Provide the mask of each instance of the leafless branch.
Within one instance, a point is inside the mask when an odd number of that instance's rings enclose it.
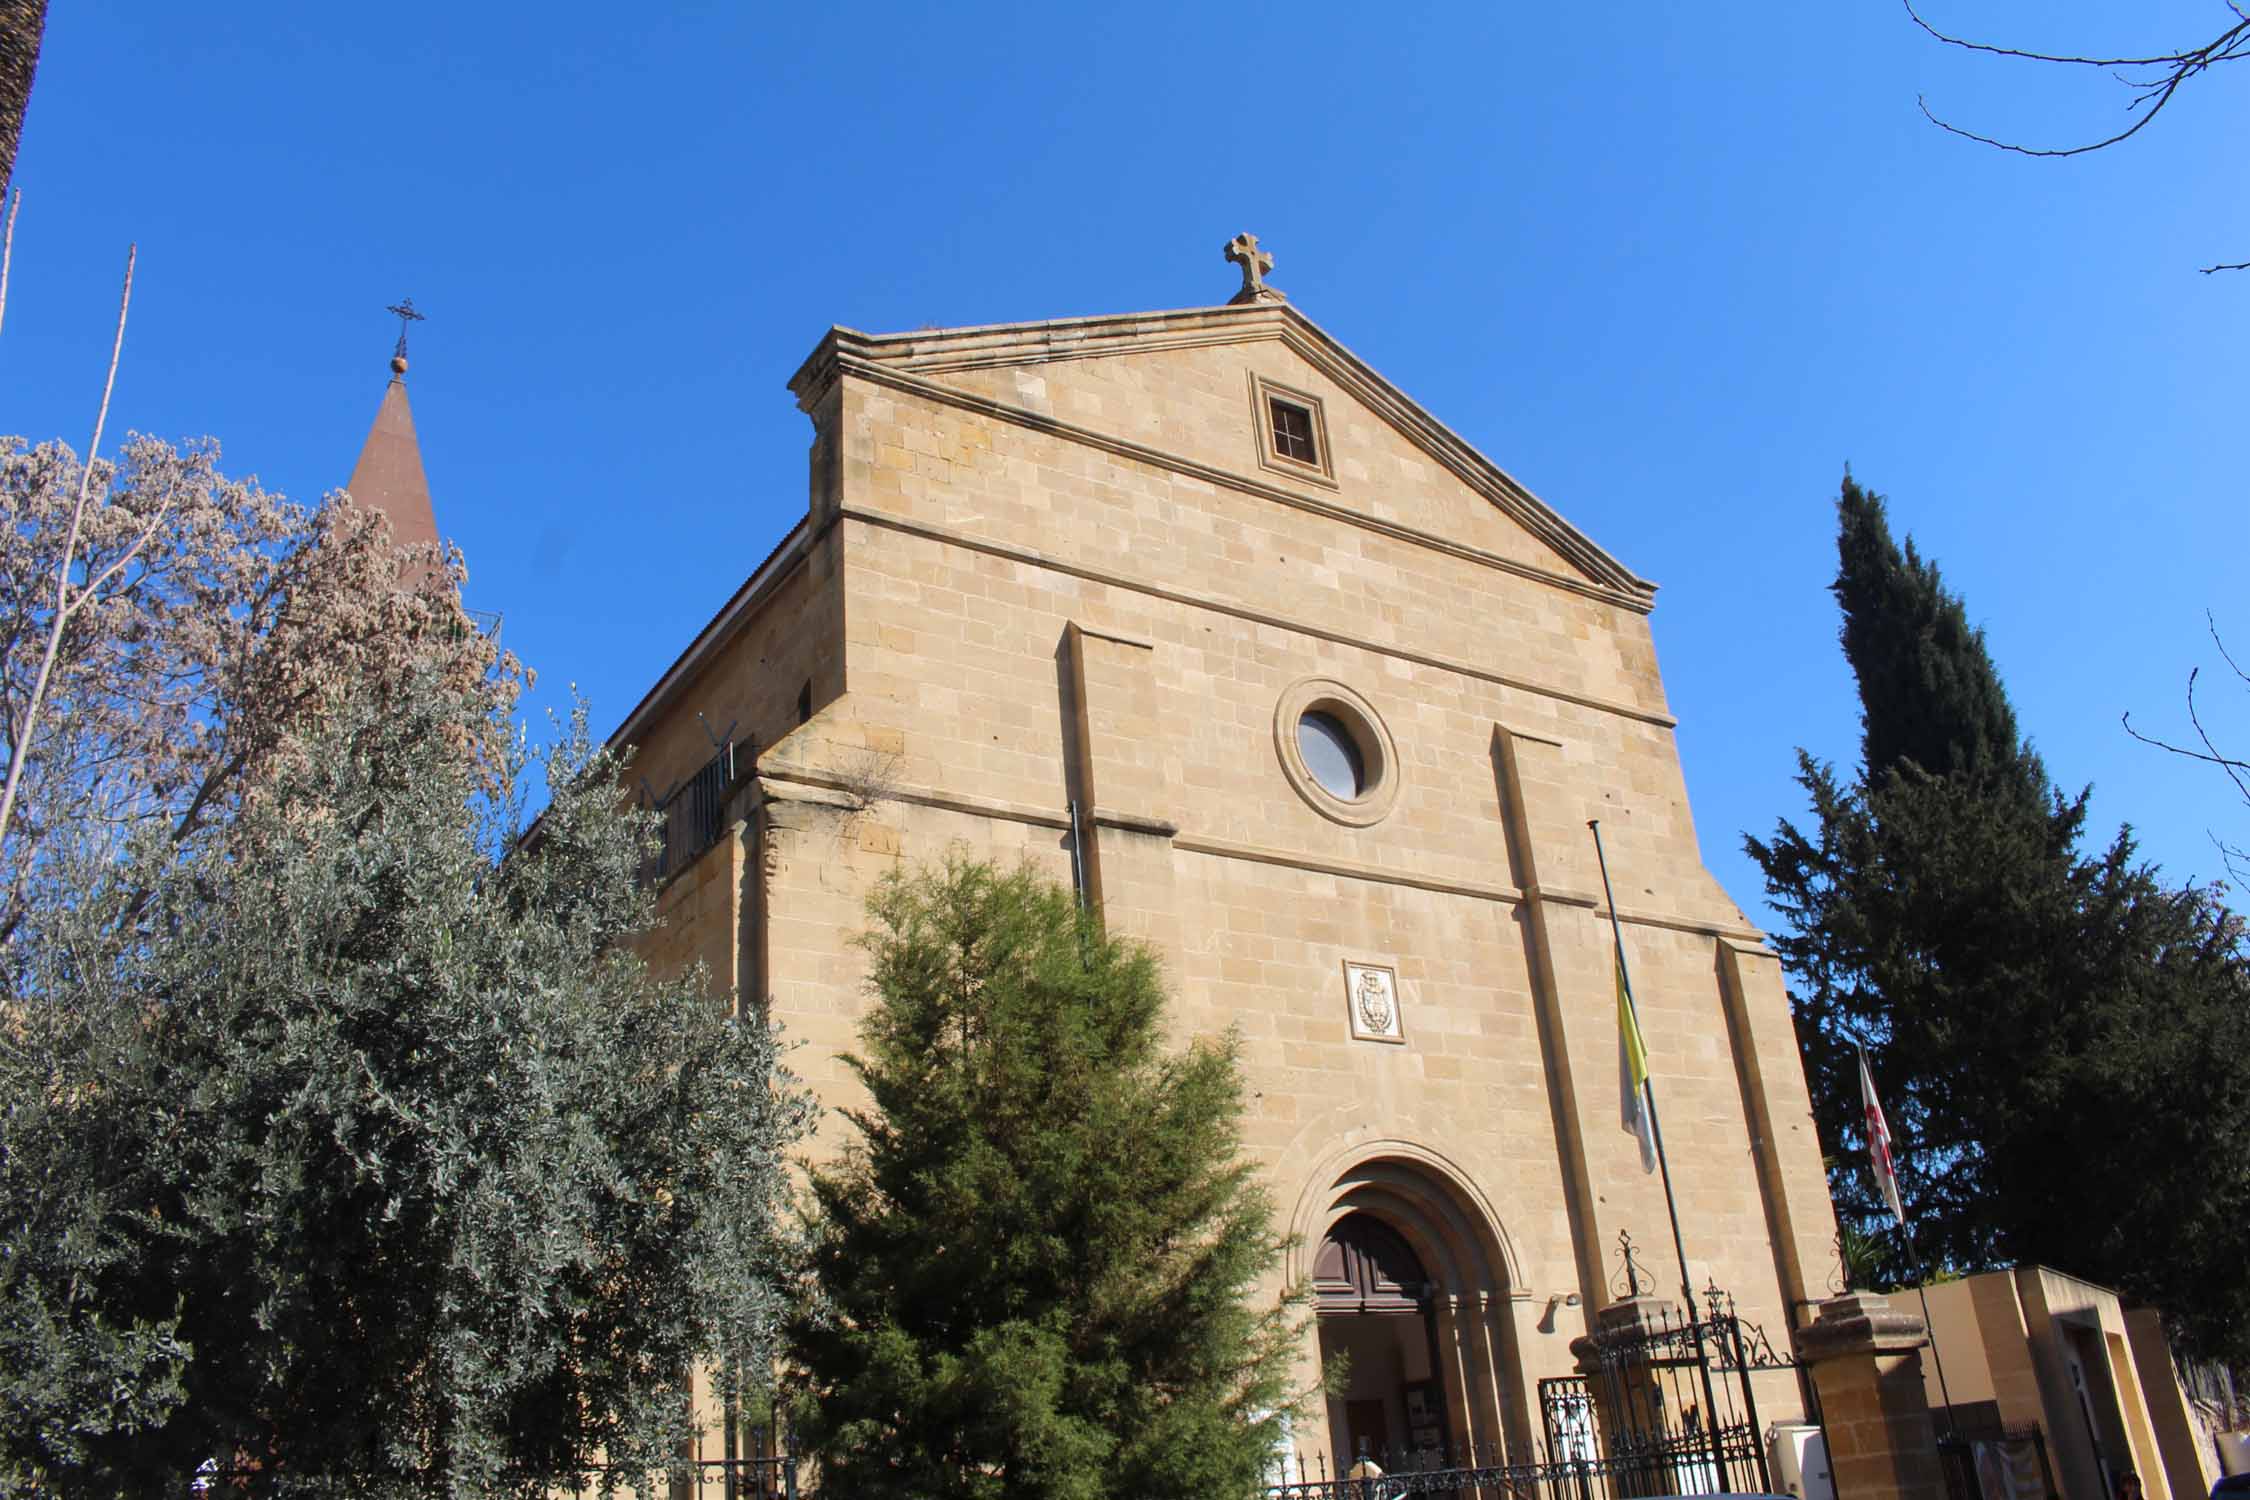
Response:
[[[2245,42],[2250,42],[2250,16],[2230,1],[2229,8],[2244,19],[2203,47],[2138,57],[2091,57],[2009,48],[1970,40],[1937,30],[1918,13],[1911,0],[1901,0],[1915,24],[1936,40],[1962,49],[2027,60],[2114,69],[2192,64],[2196,69],[2213,62],[2230,60],[2244,55]]]
[[[1966,51],[2043,63],[2104,69],[2131,92],[2126,110],[2139,116],[2125,128],[2100,139],[2062,147],[2035,147],[1969,130],[1937,115],[1920,95],[1916,104],[1928,121],[1948,133],[2007,152],[2031,157],[2062,158],[2092,153],[2120,143],[2139,133],[2163,111],[2183,84],[2212,67],[2250,56],[2250,12],[2237,0],[2223,0],[2236,21],[2204,45],[2142,56],[2087,56],[2013,48],[1978,41],[1939,30],[1921,16],[1912,0],[1901,0],[1914,24],[1935,40]],[[2204,274],[2250,269],[2250,262],[2216,264],[2198,269]]]
[[[99,446],[111,400],[128,314],[138,245],[129,248],[112,351],[91,440],[83,464],[69,532],[57,567],[57,601],[41,665],[33,684],[21,724],[15,727],[13,751],[4,790],[0,790],[0,847],[4,847],[7,831],[12,821],[23,769],[29,756],[35,725],[68,622],[75,608],[71,596],[70,576],[85,516]],[[82,605],[88,594],[81,591],[77,602]]]
[[[2145,735],[2132,727],[2129,714],[2124,716],[2124,729],[2136,740],[2175,755],[2218,767],[2229,779],[2246,805],[2250,805],[2250,761],[2222,752],[2201,719],[2195,696],[2200,671],[2200,667],[2189,672],[2186,697],[2190,722],[2201,749]],[[2225,665],[2245,687],[2250,687],[2250,676],[2228,649],[2212,615],[2207,613],[2207,629]],[[2242,847],[2230,844],[2213,834],[2212,841],[2220,852],[2231,879],[2239,881],[2245,877],[2244,865],[2250,857]]]
[[[1935,114],[1921,95],[1917,99],[1918,107],[1930,123],[1951,134],[2005,151],[2032,157],[2057,158],[2087,154],[2121,142],[2136,134],[2152,121],[2170,99],[2180,80],[2176,78],[2162,88],[2153,107],[2127,129],[2101,140],[2064,148],[2038,148],[1987,136],[1953,124]],[[2145,95],[2127,107],[2136,108],[2147,99]]]
[[[851,800],[853,813],[863,812],[877,803],[891,799],[897,793],[904,756],[897,752],[863,748],[843,754],[831,771],[839,787]]]
[[[2207,630],[2213,641],[2214,645],[2229,668],[2246,686],[2250,686],[2250,673],[2246,673],[2231,655],[2216,624],[2215,616],[2207,610]]]
[[[2186,695],[2190,721],[2203,748],[2199,750],[2143,734],[2131,726],[2129,712],[2122,717],[2123,726],[2128,734],[2143,743],[2183,757],[2219,767],[2230,779],[2246,803],[2250,803],[2250,782],[2244,779],[2250,772],[2250,761],[2228,756],[2220,751],[2201,721],[2195,700],[2195,691],[2200,671],[2198,667],[2190,671]]]

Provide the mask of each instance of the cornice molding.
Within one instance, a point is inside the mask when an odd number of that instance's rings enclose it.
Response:
[[[1063,559],[1026,547],[1010,545],[932,523],[847,504],[838,510],[838,517],[913,536],[1209,612],[1273,627],[1392,659],[1411,662],[1475,680],[1669,730],[1678,727],[1674,716],[1480,667],[1469,662],[1381,642],[1264,609],[1169,588],[1148,579]]]
[[[1184,831],[1175,823],[1098,807],[1089,811],[1092,821],[1101,826],[1167,840],[1182,852],[1483,900],[1506,905],[1543,900],[1584,907],[1607,919],[1607,911],[1593,895],[1423,874],[1388,865],[1256,845]],[[1072,826],[1067,808],[1041,806],[901,782],[887,787],[878,800],[1063,831]],[[760,761],[753,783],[766,800],[810,802],[847,812],[865,811],[867,804],[851,795],[846,777],[817,768]],[[1653,927],[1724,940],[1751,935],[1738,926],[1621,908],[1618,919],[1627,925]]]

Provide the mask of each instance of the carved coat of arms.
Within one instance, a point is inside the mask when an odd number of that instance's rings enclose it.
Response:
[[[1404,1040],[1400,1004],[1394,971],[1386,967],[1348,962],[1344,966],[1352,1035],[1361,1039],[1400,1042]]]

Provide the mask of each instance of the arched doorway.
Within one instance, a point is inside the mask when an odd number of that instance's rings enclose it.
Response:
[[[1342,1384],[1326,1401],[1327,1450],[1336,1464],[1348,1468],[1357,1453],[1435,1448],[1491,1465],[1530,1451],[1531,1413],[1526,1405],[1513,1327],[1513,1255],[1481,1195],[1448,1161],[1422,1148],[1392,1141],[1323,1169],[1308,1186],[1297,1220],[1310,1260],[1296,1262],[1314,1283],[1321,1372],[1331,1378],[1345,1360]]]
[[[1354,1211],[1336,1222],[1322,1241],[1314,1273],[1323,1372],[1345,1365],[1345,1385],[1331,1392],[1330,1433],[1339,1453],[1350,1459],[1367,1453],[1387,1460],[1400,1449],[1443,1449],[1449,1446],[1435,1314],[1436,1288],[1406,1240],[1373,1215]]]

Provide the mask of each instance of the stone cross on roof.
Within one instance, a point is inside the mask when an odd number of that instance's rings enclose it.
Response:
[[[1260,249],[1255,235],[1246,232],[1238,235],[1224,246],[1224,259],[1242,266],[1243,286],[1229,301],[1229,306],[1264,301],[1287,301],[1286,294],[1265,284],[1263,278],[1274,266],[1274,256]]]

